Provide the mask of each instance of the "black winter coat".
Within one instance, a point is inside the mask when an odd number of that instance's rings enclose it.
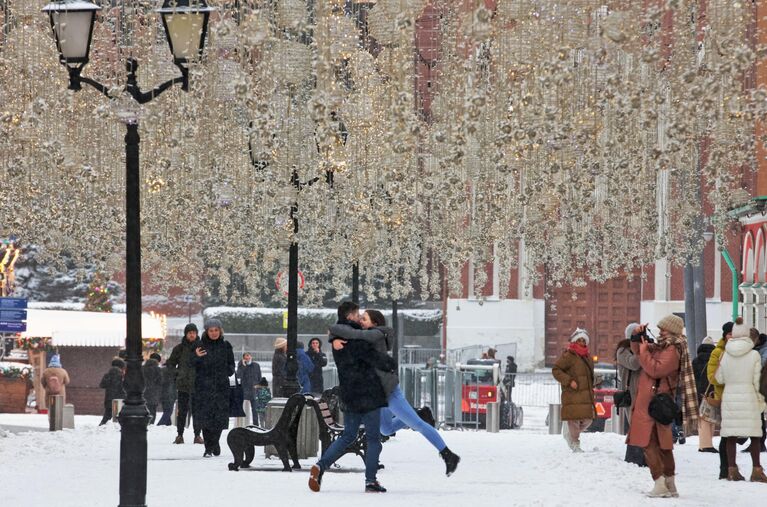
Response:
[[[275,350],[272,362],[272,393],[275,398],[282,396],[282,387],[286,378],[286,373],[285,369],[287,360],[287,355],[279,350]]]
[[[175,346],[172,351],[171,355],[166,362],[166,367],[172,371],[174,378],[177,390],[181,392],[190,393],[194,393],[196,369],[192,361],[196,357],[194,352],[197,347],[202,347],[200,339],[190,342],[182,337],[182,342]]]
[[[324,390],[324,381],[322,372],[322,368],[327,365],[327,357],[325,353],[321,351],[317,352],[310,348],[306,353],[307,355],[314,365],[314,368],[309,375],[311,390],[314,393],[322,393]]]
[[[715,348],[715,345],[711,344],[702,344],[698,347],[696,356],[692,361],[692,365],[695,378],[699,404],[701,402],[709,383],[707,376],[707,367],[711,354]]]
[[[142,366],[142,372],[144,379],[145,386],[144,395],[147,405],[158,405],[160,401],[162,386],[162,371],[157,360],[149,358]]]
[[[235,362],[231,344],[225,340],[223,334],[216,340],[209,339],[206,333],[203,333],[200,346],[206,350],[207,354],[202,357],[193,356],[192,363],[196,367],[195,386],[195,401],[198,407],[195,417],[199,417],[202,429],[218,431],[228,428],[229,420],[229,377],[235,373]]]
[[[340,397],[345,406],[344,410],[357,413],[365,413],[387,405],[387,398],[378,375],[375,370],[392,371],[396,369],[396,363],[392,358],[379,352],[369,343],[359,340],[349,340],[341,350],[332,350],[338,373],[340,388]]]
[[[114,399],[125,399],[126,396],[123,387],[123,374],[121,369],[113,365],[102,378],[99,387],[105,389],[105,401],[110,401]]]
[[[244,398],[246,400],[253,400],[255,396],[255,390],[257,385],[261,378],[261,371],[260,366],[257,362],[253,361],[248,365],[246,365],[241,361],[238,363],[236,375],[242,385]]]
[[[174,377],[174,372],[166,366],[166,367],[161,368],[162,372],[162,383],[160,401],[164,411],[173,411],[173,405],[177,398],[177,394]]]

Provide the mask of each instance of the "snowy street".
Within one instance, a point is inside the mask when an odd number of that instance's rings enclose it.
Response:
[[[623,437],[613,434],[585,434],[582,438],[585,454],[570,454],[561,437],[545,434],[542,427],[492,434],[470,431],[450,431],[442,433],[449,446],[463,458],[457,472],[446,479],[442,462],[423,437],[407,430],[385,443],[381,459],[387,468],[378,475],[382,484],[390,490],[383,496],[363,494],[363,467],[360,458],[346,455],[340,462],[342,473],[326,473],[321,493],[313,493],[307,488],[308,470],[314,459],[301,460],[305,470],[284,474],[278,459],[266,460],[258,449],[253,469],[232,473],[225,467],[232,457],[223,445],[221,457],[203,459],[201,445],[172,445],[175,428],[154,426],[149,431],[149,476],[146,502],[152,507],[176,505],[209,507],[238,504],[307,506],[354,507],[373,505],[422,505],[476,507],[487,505],[519,506],[632,505],[759,505],[767,495],[767,485],[717,481],[718,455],[697,452],[697,437],[689,438],[686,445],[675,447],[680,498],[648,500],[641,493],[652,486],[648,471],[623,462]],[[98,417],[78,416],[75,431],[13,433],[0,431],[0,469],[2,473],[2,504],[23,507],[48,505],[79,507],[86,505],[118,505],[119,425],[113,424],[97,428]],[[45,426],[45,415],[0,415],[0,426]],[[746,455],[738,454],[742,473],[750,472],[750,462]],[[191,429],[185,436],[191,441]]]

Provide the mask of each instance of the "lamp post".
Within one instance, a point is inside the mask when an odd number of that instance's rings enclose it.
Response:
[[[141,312],[140,174],[138,116],[128,114],[120,116],[127,128],[125,139],[126,155],[126,341],[127,363],[124,385],[127,396],[119,417],[121,428],[120,461],[120,507],[146,506],[147,462],[147,429],[149,415],[143,395],[144,383],[141,367]],[[165,0],[162,7],[156,10],[161,15],[174,63],[180,70],[181,76],[167,81],[148,92],[142,92],[137,82],[136,74],[138,67],[137,61],[131,58],[126,61],[127,77],[125,91],[139,104],[148,103],[175,84],[180,84],[183,91],[188,91],[188,64],[202,54],[206,38],[209,16],[214,9],[207,6],[205,0]],[[89,61],[89,54],[96,14],[102,8],[88,1],[61,0],[48,4],[43,9],[49,16],[61,62],[69,72],[69,90],[78,91],[86,83],[109,98],[108,87],[80,74]]]

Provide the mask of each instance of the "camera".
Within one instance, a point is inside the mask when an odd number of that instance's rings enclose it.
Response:
[[[655,338],[651,331],[646,327],[642,327],[641,333],[636,334],[632,334],[631,339],[630,337],[631,342],[641,342],[643,337],[648,343],[653,343],[655,340]]]

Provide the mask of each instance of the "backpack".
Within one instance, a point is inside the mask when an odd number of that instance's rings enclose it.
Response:
[[[61,394],[63,386],[61,381],[58,376],[52,375],[47,381],[47,390],[50,395],[57,395]]]

